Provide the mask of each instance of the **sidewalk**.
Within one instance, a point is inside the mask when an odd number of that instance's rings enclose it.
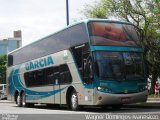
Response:
[[[160,103],[160,98],[148,98],[147,101],[147,103]]]
[[[0,100],[0,103],[14,103],[12,101],[6,100]]]

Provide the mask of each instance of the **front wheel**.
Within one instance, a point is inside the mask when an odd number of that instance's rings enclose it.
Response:
[[[78,99],[78,97],[76,91],[72,91],[71,93],[70,102],[70,108],[75,111],[79,110]]]

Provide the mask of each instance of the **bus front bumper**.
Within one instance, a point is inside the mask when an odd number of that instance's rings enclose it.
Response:
[[[146,102],[147,100],[148,95],[148,91],[147,90],[142,92],[137,93],[127,94],[112,94],[100,92],[98,90],[98,94],[95,96],[94,100],[95,98],[94,102],[94,105],[107,105],[122,104],[129,104],[133,103]]]

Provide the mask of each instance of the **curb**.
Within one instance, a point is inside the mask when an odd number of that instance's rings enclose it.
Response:
[[[147,101],[147,103],[160,103],[160,98],[148,98]]]
[[[160,101],[160,98],[148,98],[147,101]]]

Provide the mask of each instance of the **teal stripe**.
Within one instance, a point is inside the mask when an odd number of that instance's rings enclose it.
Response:
[[[130,51],[139,52],[143,52],[143,49],[142,48],[132,47],[126,47],[112,46],[91,46],[91,51],[103,50],[110,51]]]

